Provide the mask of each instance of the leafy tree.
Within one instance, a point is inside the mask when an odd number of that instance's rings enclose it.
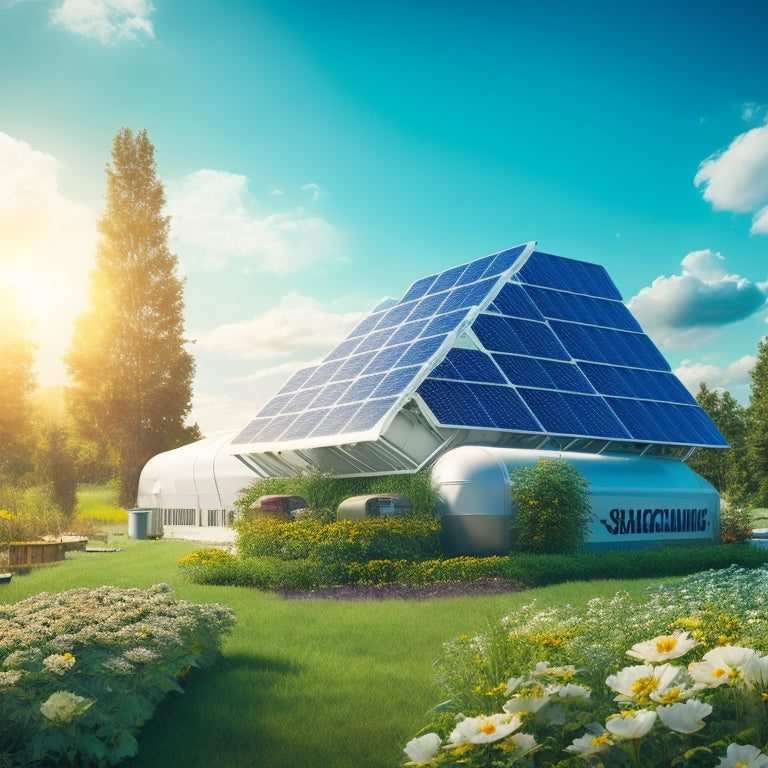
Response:
[[[177,257],[168,250],[169,217],[163,215],[164,189],[156,174],[154,148],[143,129],[135,134],[125,126],[116,133],[112,147],[112,163],[107,165],[106,209],[98,224],[99,238],[94,267],[89,276],[88,305],[76,322],[73,340],[65,360],[72,383],[68,393],[69,410],[82,436],[111,447],[117,459],[120,504],[127,506],[134,505],[141,468],[154,454],[177,447],[197,437],[199,430],[184,426],[190,407],[194,360],[185,347],[183,323],[183,280],[177,275]]]
[[[730,446],[728,450],[710,449],[699,449],[686,461],[689,467],[708,481],[730,502],[737,505],[744,503],[748,487],[748,480],[745,456],[746,448],[747,417],[745,408],[726,390],[711,390],[702,381],[696,397],[697,402],[708,415]]]
[[[747,433],[746,437],[747,467],[752,484],[755,503],[760,506],[768,506],[768,339],[764,338],[759,342],[757,362],[751,372],[750,402],[747,411]]]
[[[561,459],[542,459],[536,465],[516,468],[512,476],[512,499],[514,512],[511,525],[514,550],[538,554],[569,554],[577,552],[588,540],[592,515],[589,493],[590,483],[575,467]]]
[[[18,482],[21,477],[31,469],[33,406],[31,398],[37,384],[33,369],[34,357],[34,346],[29,335],[31,324],[28,320],[10,285],[0,280],[0,359],[3,369],[3,380],[0,392],[0,478],[12,483]]]

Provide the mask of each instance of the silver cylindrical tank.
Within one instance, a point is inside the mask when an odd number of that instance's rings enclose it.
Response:
[[[618,454],[611,455],[540,451],[478,446],[463,446],[447,452],[436,461],[432,476],[439,489],[445,549],[448,555],[468,554],[481,555],[505,553],[509,546],[508,529],[514,512],[511,499],[512,476],[516,468],[535,465],[541,459],[563,459],[576,468],[590,482],[590,500],[593,515],[588,546],[595,549],[639,548],[666,542],[700,541],[705,542],[719,541],[719,494],[710,484],[677,459]]]

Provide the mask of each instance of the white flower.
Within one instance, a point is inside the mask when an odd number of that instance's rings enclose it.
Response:
[[[672,730],[683,733],[693,733],[701,729],[704,725],[703,718],[712,713],[712,705],[693,699],[689,699],[683,703],[677,703],[667,706],[661,706],[656,709],[657,714],[665,725]]]
[[[614,675],[610,675],[606,680],[606,685],[618,692],[617,700],[641,702],[648,700],[657,689],[664,691],[673,686],[682,669],[666,663],[655,666],[650,664],[633,666],[624,668]]]
[[[704,684],[710,687],[717,687],[724,684],[742,680],[749,684],[757,681],[762,678],[759,656],[754,650],[737,646],[728,645],[714,648],[705,654],[701,662],[690,663],[688,671],[693,680]]]
[[[430,761],[434,758],[438,751],[441,744],[441,739],[439,735],[435,733],[428,733],[420,737],[415,738],[408,742],[404,750],[411,762],[417,765],[421,765]]]
[[[459,722],[448,738],[448,745],[454,745],[468,742],[473,744],[490,743],[507,737],[520,727],[522,721],[518,717],[508,714],[496,714],[489,716],[467,717]]]
[[[40,707],[41,713],[47,718],[58,725],[64,725],[69,723],[76,717],[82,714],[91,707],[95,700],[76,695],[68,691],[57,691],[50,696]]]
[[[515,677],[508,679],[506,686],[505,695],[509,695],[515,690],[523,683],[524,679],[523,677]]]
[[[75,665],[76,661],[75,657],[70,653],[62,654],[51,654],[43,660],[43,666],[49,671],[60,676],[64,675],[65,673]]]
[[[716,768],[765,768],[768,764],[768,756],[764,755],[757,747],[750,745],[740,745],[733,743],[727,747],[726,757],[722,758]]]
[[[616,715],[611,716],[606,722],[606,729],[615,735],[622,738],[631,739],[640,738],[648,733],[654,724],[657,716],[655,711],[641,709],[643,710],[623,711]]]
[[[650,640],[633,645],[631,649],[626,652],[629,656],[639,659],[647,663],[661,663],[681,656],[701,643],[691,639],[688,632],[675,631],[672,635],[660,635]]]
[[[598,724],[593,724],[592,728],[593,732],[588,732],[581,737],[574,739],[571,745],[567,746],[566,750],[576,753],[582,757],[586,757],[606,751],[611,745],[610,735],[603,727]]]

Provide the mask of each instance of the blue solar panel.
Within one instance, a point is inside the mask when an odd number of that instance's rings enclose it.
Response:
[[[502,384],[506,381],[496,366],[486,354],[478,350],[455,348],[450,350],[443,362],[433,369],[431,376],[435,378],[444,378],[462,381],[470,381]]]
[[[384,315],[384,311],[375,312],[363,319],[347,337],[349,339],[366,335],[374,329]]]
[[[427,319],[422,319],[406,323],[398,328],[389,340],[389,344],[393,345],[414,340],[421,334],[428,321]]]
[[[322,364],[309,376],[302,386],[302,389],[310,388],[324,384],[330,380],[343,364],[342,359],[337,359]]]
[[[312,404],[314,408],[329,406],[335,404],[348,387],[350,382],[344,381],[345,382],[330,383],[324,386]]]
[[[630,435],[616,416],[601,397],[586,395],[556,392],[534,389],[519,389],[523,399],[547,432],[564,435],[598,437],[621,440],[629,439]]]
[[[442,314],[437,316],[431,320],[427,324],[421,334],[422,337],[435,336],[433,335],[444,334],[456,328],[459,324],[468,314],[466,310],[460,310],[446,314]]]
[[[484,273],[483,277],[497,276],[504,272],[508,269],[512,267],[525,250],[525,246],[519,246],[496,254]]]
[[[382,419],[396,402],[396,398],[385,398],[369,401],[362,406],[350,420],[345,429],[350,432],[363,431],[371,429]]]
[[[527,319],[543,321],[544,316],[531,299],[525,289],[517,283],[507,282],[496,297],[492,305],[493,309],[503,315]]]
[[[416,303],[408,318],[408,321],[428,319],[435,315],[439,310],[441,305],[445,300],[445,294],[434,294],[425,297]]]
[[[317,366],[314,366],[301,369],[294,374],[282,388],[278,391],[277,395],[282,395],[283,393],[294,392],[298,390],[315,370]]]
[[[478,281],[482,278],[486,270],[494,260],[495,256],[488,256],[476,260],[468,264],[465,270],[457,281],[456,286],[464,285]]]
[[[412,365],[416,364],[420,365],[428,361],[437,351],[445,339],[444,335],[442,336],[434,336],[418,340],[411,345],[409,349],[402,357],[399,361],[399,365],[404,366]]]
[[[273,398],[259,410],[256,417],[271,416],[276,416],[290,401],[294,395],[292,394],[288,394],[284,395],[279,395]]]
[[[453,287],[460,278],[466,267],[463,265],[458,267],[447,270],[439,275],[427,292],[429,294],[433,294],[441,291],[445,291]]]
[[[670,443],[680,445],[724,445],[724,440],[621,301],[621,296],[602,266],[532,251],[530,244],[487,256],[415,281],[398,303],[367,316],[319,365],[299,370],[232,443],[276,443],[309,439],[335,445],[346,434],[368,432],[386,423],[385,418],[417,392],[438,425],[445,428],[489,430],[537,435],[545,434],[644,443]],[[456,339],[461,331],[461,345],[447,351],[448,339]]]
[[[376,354],[373,350],[365,353],[356,354],[346,360],[332,377],[331,381],[341,381],[355,378],[369,364]]]
[[[402,304],[398,304],[386,311],[376,326],[376,330],[387,328],[391,328],[398,325],[405,320],[418,304],[415,301]]]
[[[470,385],[461,382],[427,379],[419,387],[418,392],[439,422],[447,426],[460,426],[494,428],[492,418],[472,392]]]
[[[406,368],[402,368],[392,371],[382,378],[377,386],[372,393],[373,398],[385,397],[400,394],[421,370],[421,366],[411,366]]]
[[[356,379],[348,388],[338,402],[342,404],[360,401],[368,398],[381,381],[380,375],[370,375]]]
[[[427,292],[438,276],[439,275],[431,275],[415,281],[407,291],[401,300],[402,304],[414,299],[418,299],[424,296]]]
[[[541,426],[534,419],[518,393],[511,388],[492,385],[478,384],[468,384],[475,397],[489,416],[491,426],[495,429],[538,433],[542,431]]]
[[[320,387],[315,387],[310,389],[303,389],[291,397],[290,401],[281,409],[281,413],[295,413],[304,410],[316,398],[320,391]]]
[[[622,297],[602,266],[573,260],[535,251],[516,274],[519,281],[528,284],[558,289],[565,291],[621,301]]]
[[[406,343],[390,347],[386,347],[376,354],[365,369],[363,371],[364,375],[375,373],[384,373],[395,367],[402,356],[408,349],[410,345]]]
[[[541,360],[525,356],[498,354],[494,354],[493,358],[497,363],[510,383],[520,386],[535,387],[574,392],[594,393],[594,389],[576,364],[545,360]]]

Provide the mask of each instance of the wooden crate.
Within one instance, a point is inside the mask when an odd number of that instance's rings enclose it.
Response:
[[[8,545],[9,567],[24,567],[55,562],[65,559],[65,544],[60,542],[35,541],[37,542],[13,542]]]

